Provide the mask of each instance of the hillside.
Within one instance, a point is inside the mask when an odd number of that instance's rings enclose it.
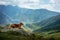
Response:
[[[41,21],[41,23],[37,23],[38,26],[40,26],[41,25],[42,27],[40,29],[35,30],[35,32],[45,32],[45,31],[50,31],[50,30],[60,30],[60,15],[57,15],[57,16],[51,17],[52,18],[46,19],[47,20]],[[42,24],[41,23],[42,23]],[[40,24],[40,25],[39,24]]]
[[[30,34],[30,35],[25,35],[25,34],[22,34],[18,32],[15,32],[15,31],[10,31],[10,32],[0,32],[0,40],[28,40],[29,39],[29,40],[60,40],[60,33],[54,33],[54,34],[46,34],[44,33],[44,34],[42,33],[42,34]],[[42,35],[43,34],[43,35]]]
[[[54,12],[47,9],[34,9],[36,10],[31,9],[21,8],[17,6],[7,5],[8,6],[2,5],[0,5],[0,14],[4,17],[0,17],[1,19],[1,24],[2,22],[7,23],[7,24],[10,23],[17,23],[22,22],[29,23],[38,22],[46,19],[60,14],[59,12]],[[4,20],[2,21],[2,18],[4,18]]]

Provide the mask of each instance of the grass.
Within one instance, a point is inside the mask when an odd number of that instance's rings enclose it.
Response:
[[[60,33],[54,33],[54,34],[43,34],[43,35],[40,34],[38,35],[38,34],[30,34],[30,35],[25,35],[25,34],[22,34],[18,32],[15,32],[15,31],[10,31],[10,32],[0,32],[0,40],[60,40]],[[43,36],[44,35],[44,36]]]
[[[16,31],[12,31],[4,32],[0,32],[0,40],[60,40],[60,32],[56,33],[49,34],[51,33],[48,32],[57,32],[54,30],[52,31],[40,33],[33,33],[29,35],[26,35]],[[0,30],[4,28],[2,27],[0,27]]]

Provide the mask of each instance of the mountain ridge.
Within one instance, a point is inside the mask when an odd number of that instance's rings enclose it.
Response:
[[[50,11],[46,9],[41,9],[31,10],[33,9],[20,8],[17,6],[13,6],[9,5],[5,6],[6,5],[0,5],[0,11],[1,9],[0,13],[3,13],[7,18],[9,24],[10,22],[15,23],[22,22],[31,23],[40,21],[53,16],[60,14],[59,12],[56,12]],[[8,15],[9,16],[7,16],[7,15]]]
[[[45,31],[49,31],[49,30],[58,30],[59,31],[60,30],[60,21],[59,22],[60,18],[59,17],[60,17],[60,15],[57,15],[57,16],[52,17],[47,20],[47,22],[43,23],[46,24],[48,21],[50,24],[48,24],[46,26],[43,25],[45,27],[42,27],[42,28],[35,30],[35,32],[45,32]],[[50,22],[49,19],[51,20],[52,19],[52,21]],[[45,21],[46,21],[46,20]],[[52,22],[52,23],[51,23]]]

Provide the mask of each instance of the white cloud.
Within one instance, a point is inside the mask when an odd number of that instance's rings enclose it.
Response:
[[[40,1],[38,0],[30,0],[30,2],[36,3]]]
[[[50,0],[51,3],[56,3],[56,0]]]
[[[8,2],[0,1],[0,5],[4,5],[9,4]]]
[[[49,4],[49,3],[45,4],[47,2],[43,0],[15,0],[13,1],[13,0],[0,0],[0,6],[1,4],[4,4],[4,5],[16,5],[16,6],[22,7],[22,8],[28,8],[28,9],[41,9],[41,8],[45,8],[45,9],[52,10],[52,11],[59,11],[60,12],[60,9],[58,7],[60,7],[59,1],[60,2],[60,0],[50,0],[50,3],[52,3],[52,4]],[[55,4],[53,4],[54,2]],[[45,2],[45,3],[44,3]]]

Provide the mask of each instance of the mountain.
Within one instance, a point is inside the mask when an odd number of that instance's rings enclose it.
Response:
[[[55,25],[52,23],[59,22],[58,20],[60,20],[59,16],[60,18],[60,15],[55,15],[57,16],[54,16],[50,18],[43,20],[40,22],[29,24],[27,24],[25,25],[34,30],[35,30],[39,29],[44,27],[44,28],[48,25],[50,24]]]
[[[40,22],[41,23],[34,23],[38,25],[40,24],[42,27],[39,29],[33,31],[36,32],[44,32],[52,30],[56,30],[60,31],[60,15],[56,15],[58,16],[54,16],[50,18]]]
[[[54,12],[47,9],[35,9],[35,10],[34,9],[26,9],[26,8],[21,8],[17,6],[12,6],[12,5],[0,5],[0,24],[9,24],[9,23],[20,23],[20,22],[23,22],[26,23],[25,27],[27,27],[30,28],[31,30],[36,30],[47,25],[47,23],[46,23],[48,20],[47,19],[49,19],[50,20],[49,18],[56,16],[56,15],[59,15],[60,13],[59,12]],[[45,21],[46,19],[47,21]],[[48,24],[50,24],[49,22]],[[53,20],[51,19],[51,20]],[[51,22],[51,21],[50,21]],[[45,23],[46,23],[46,24]]]
[[[7,23],[6,22],[6,18],[4,14],[2,14],[3,10],[3,9],[5,6],[4,5],[0,5],[0,25],[3,24]]]
[[[20,22],[24,22],[28,24],[28,23],[34,23],[35,22],[35,23],[46,19],[56,15],[55,16],[60,14],[59,12],[53,12],[53,11],[50,11],[46,9],[35,9],[35,10],[34,9],[26,9],[26,8],[21,8],[17,6],[12,6],[12,5],[0,5],[0,12],[2,16],[4,16],[3,19],[2,18],[0,18],[1,19],[0,21],[1,21],[2,24],[3,22],[8,24],[8,23],[20,23]],[[3,19],[4,19],[4,20]],[[3,21],[2,20],[3,20]]]

